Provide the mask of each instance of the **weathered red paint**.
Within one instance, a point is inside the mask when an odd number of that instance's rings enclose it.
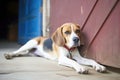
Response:
[[[97,0],[89,0],[91,1],[85,0],[51,0],[51,9],[50,13],[51,11],[50,15],[51,13],[50,17],[51,15],[50,20],[50,26],[53,28],[50,28],[51,35],[56,29],[56,28],[60,26],[64,23],[68,22],[72,22],[80,24],[81,26],[82,27],[88,16],[94,5],[96,1]]]
[[[87,38],[87,42],[86,40],[87,44],[88,46],[93,39],[94,37],[95,36],[102,25],[102,24],[106,18],[110,11],[114,5],[116,1],[117,0],[106,0],[102,1],[104,0],[99,0],[97,3],[97,4],[94,9],[89,19],[86,24],[84,29],[83,30],[83,31],[85,34]]]
[[[120,0],[119,2],[116,6],[115,9],[114,9],[105,23],[102,28],[98,35],[96,37],[94,41],[91,45],[88,51],[89,53],[89,55],[93,53],[96,55],[96,60],[103,63],[103,64],[107,64],[107,65],[116,67],[120,68],[120,53],[119,55],[120,51],[120,9],[119,11],[120,7]],[[93,50],[94,51],[89,51],[89,50]]]

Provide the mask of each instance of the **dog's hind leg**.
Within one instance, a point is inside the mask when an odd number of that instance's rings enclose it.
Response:
[[[23,56],[28,54],[29,53],[29,49],[30,51],[31,49],[36,47],[38,43],[37,42],[36,40],[31,40],[27,42],[27,43],[17,50],[11,53],[5,53],[4,55],[6,59],[10,59],[17,56]]]

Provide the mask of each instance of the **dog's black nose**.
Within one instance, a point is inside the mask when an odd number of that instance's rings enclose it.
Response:
[[[78,37],[74,37],[73,40],[75,43],[78,43],[79,39]]]

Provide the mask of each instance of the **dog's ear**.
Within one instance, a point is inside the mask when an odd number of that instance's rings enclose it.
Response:
[[[59,46],[63,46],[65,43],[65,39],[64,39],[62,31],[63,27],[59,27],[54,33],[53,32],[52,39],[55,43],[56,44]]]
[[[81,26],[80,28],[79,24],[75,24],[79,27],[80,31],[79,35],[80,41],[80,46],[84,46],[84,43],[83,34],[81,30]]]

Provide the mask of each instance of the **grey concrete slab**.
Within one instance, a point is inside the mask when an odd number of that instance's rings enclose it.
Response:
[[[120,80],[120,74],[115,72],[109,71],[106,73],[99,73],[95,71],[90,68],[89,73],[90,74],[79,74],[75,72],[75,70],[68,67],[58,65],[56,61],[53,61],[38,57],[18,57],[11,60],[6,60],[3,55],[5,52],[9,52],[15,50],[21,46],[14,43],[3,43],[1,44],[0,45],[0,80]]]

